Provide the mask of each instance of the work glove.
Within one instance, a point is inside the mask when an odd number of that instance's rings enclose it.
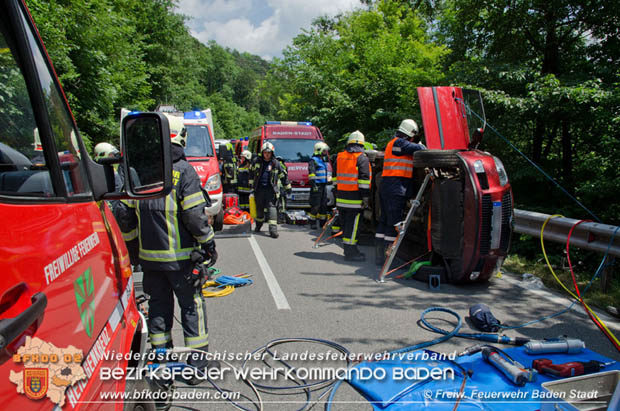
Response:
[[[207,280],[207,268],[204,263],[205,259],[204,251],[200,250],[193,250],[190,256],[191,260],[194,264],[194,265],[190,274],[188,280],[192,286],[196,289],[202,289]]]
[[[210,267],[214,265],[217,260],[218,256],[216,249],[215,242],[213,239],[202,246],[202,250],[204,254],[205,258],[209,260],[207,267]]]
[[[369,198],[367,197],[363,197],[362,200],[362,209],[365,210],[365,209],[369,209]]]
[[[291,194],[292,193],[292,189],[291,188],[287,188],[285,191],[287,196]]]

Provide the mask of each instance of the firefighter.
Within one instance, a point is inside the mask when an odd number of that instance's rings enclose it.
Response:
[[[329,161],[328,154],[329,146],[323,142],[317,142],[314,147],[314,151],[313,155],[308,163],[308,173],[311,189],[309,202],[311,207],[309,212],[310,222],[310,228],[315,228],[315,223],[318,223],[317,229],[323,226],[327,218],[327,185],[331,183],[327,165]]]
[[[210,226],[205,211],[206,202],[197,173],[185,158],[183,149],[186,143],[187,134],[181,118],[165,114],[170,122],[173,188],[167,196],[161,198],[136,201],[123,200],[122,215],[118,218],[125,240],[129,242],[139,241],[139,261],[143,269],[143,289],[150,296],[148,325],[150,342],[154,348],[169,348],[173,346],[172,337],[174,306],[173,293],[178,300],[181,312],[181,319],[186,346],[200,352],[208,352],[207,313],[201,290],[205,280],[207,260],[211,266],[217,259],[213,230]],[[193,354],[187,362],[203,372],[206,367],[218,367],[217,362],[207,360],[204,355]],[[194,386],[201,381],[197,374],[185,381]]]
[[[357,247],[357,233],[359,222],[360,212],[368,207],[371,177],[370,161],[364,153],[365,137],[360,131],[354,131],[349,135],[346,148],[336,156],[336,161],[331,165],[335,175],[334,182],[337,188],[336,203],[343,232],[344,259],[350,261],[365,261],[365,256]]]
[[[120,159],[120,153],[117,148],[113,145],[109,143],[105,142],[101,142],[96,145],[94,149],[94,160],[98,162],[103,159],[107,158]],[[115,191],[122,191],[124,184],[124,178],[121,176],[119,170],[115,168],[114,176],[115,182]]]
[[[380,190],[381,214],[375,237],[375,259],[376,265],[380,266],[384,265],[386,247],[390,245],[397,237],[397,232],[394,226],[403,219],[403,214],[407,200],[413,196],[413,152],[426,148],[421,144],[411,142],[418,137],[418,127],[415,121],[411,119],[405,119],[400,124],[394,136],[385,149],[382,179]]]
[[[252,192],[252,188],[250,185],[250,168],[252,155],[250,151],[245,150],[241,153],[240,162],[238,168],[238,184],[237,189],[239,197],[239,208],[245,211],[249,211],[249,197]]]
[[[273,144],[269,142],[264,142],[261,148],[261,153],[252,162],[250,169],[250,184],[255,194],[257,213],[256,219],[255,232],[259,232],[265,220],[265,209],[268,209],[268,215],[269,233],[272,238],[278,238],[277,225],[277,213],[276,204],[280,195],[278,184],[280,182],[286,194],[290,194],[291,188],[286,172],[279,161],[275,157],[274,148]]]
[[[237,164],[233,146],[230,142],[226,142],[224,145],[220,145],[219,151],[219,155],[222,162],[222,167],[221,171],[223,191],[225,193],[235,193],[237,190]]]

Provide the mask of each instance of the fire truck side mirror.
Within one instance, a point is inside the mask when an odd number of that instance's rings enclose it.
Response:
[[[122,121],[121,137],[122,159],[118,172],[123,180],[126,193],[130,198],[147,198],[167,195],[172,189],[172,165],[170,135],[168,120],[162,113],[154,112],[144,113],[131,113],[124,117]]]

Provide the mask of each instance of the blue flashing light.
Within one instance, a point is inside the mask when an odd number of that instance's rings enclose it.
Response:
[[[268,125],[279,125],[282,123],[279,121],[265,121],[265,124]]]
[[[299,122],[296,124],[301,125],[312,126],[312,122],[308,121],[304,121],[306,122]]]
[[[206,114],[200,111],[191,111],[189,112],[184,112],[184,119],[204,119],[206,118]]]
[[[249,136],[245,136],[243,139],[243,140],[248,141],[249,141]]]

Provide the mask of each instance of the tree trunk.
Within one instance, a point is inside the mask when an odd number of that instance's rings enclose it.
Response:
[[[574,194],[574,188],[572,170],[572,140],[570,132],[570,122],[566,119],[562,119],[562,174],[565,185],[567,190],[572,194]]]
[[[532,149],[532,158],[535,163],[539,164],[541,160],[542,149],[542,145],[544,140],[545,126],[545,121],[541,118],[537,118],[535,127],[534,131]]]

